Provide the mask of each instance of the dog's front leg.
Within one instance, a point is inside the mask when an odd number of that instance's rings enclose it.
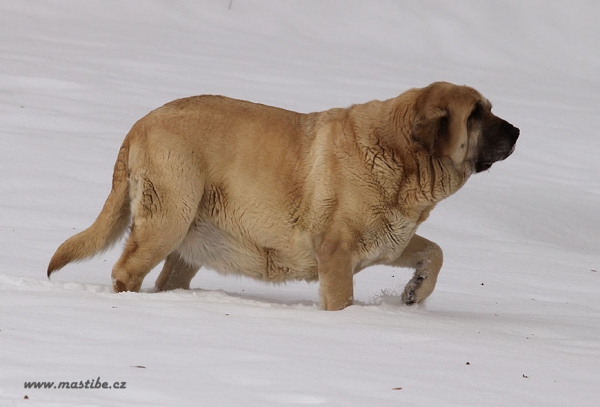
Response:
[[[413,276],[406,286],[401,297],[403,302],[408,305],[421,302],[427,298],[433,291],[437,282],[437,278],[443,262],[443,253],[441,249],[437,244],[426,239],[418,235],[414,235],[400,257],[390,264],[393,266],[413,268],[415,271]]]
[[[353,303],[353,278],[354,270],[352,254],[342,243],[335,241],[324,241],[317,252],[318,268],[318,274],[320,289],[321,308],[324,310],[341,310]]]

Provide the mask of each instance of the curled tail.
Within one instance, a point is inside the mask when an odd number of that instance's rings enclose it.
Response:
[[[120,150],[114,167],[112,189],[100,213],[95,221],[90,227],[66,240],[57,250],[50,261],[47,272],[48,278],[53,273],[71,262],[82,261],[108,249],[119,240],[129,226],[131,214],[129,192],[129,186],[127,178],[129,155],[129,144],[127,138]]]

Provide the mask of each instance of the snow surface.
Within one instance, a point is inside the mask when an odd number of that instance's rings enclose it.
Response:
[[[600,1],[378,1],[308,0],[288,2],[264,0],[174,1],[40,1],[0,0],[0,406],[248,406],[316,405],[333,406],[597,406],[600,395],[600,92]],[[222,94],[306,112],[390,97],[439,79],[474,86],[494,102],[494,112],[522,129],[515,154],[486,173],[474,176],[459,193],[439,205],[419,232],[444,247],[445,263],[435,292],[423,307],[403,307],[397,298],[411,271],[381,267],[364,270],[354,281],[358,304],[338,313],[318,310],[318,286],[304,283],[271,286],[201,270],[189,291],[151,292],[157,269],[146,278],[142,293],[111,293],[109,272],[120,250],[114,250],[89,262],[68,266],[49,281],[44,276],[48,261],[59,244],[94,221],[110,188],[112,166],[121,141],[133,123],[152,109],[178,97],[208,93]],[[97,380],[126,383],[126,389],[24,389],[24,381],[85,381]]]

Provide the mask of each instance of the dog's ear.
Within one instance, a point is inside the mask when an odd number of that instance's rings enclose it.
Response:
[[[430,106],[425,106],[417,110],[411,131],[412,139],[426,150],[430,154],[434,154],[436,149],[435,146],[440,134],[445,134],[448,129],[448,123],[449,115],[448,110],[443,108]]]
[[[451,112],[446,123],[446,127],[443,132],[439,133],[435,149],[437,156],[450,158],[456,164],[462,163],[465,159],[468,147],[468,122],[472,104],[470,100],[458,100],[453,101],[449,109]],[[474,116],[472,120],[481,120]]]

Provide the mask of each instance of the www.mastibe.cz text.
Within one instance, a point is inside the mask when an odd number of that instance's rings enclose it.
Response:
[[[27,389],[126,389],[126,382],[122,381],[111,382],[103,381],[99,378],[83,381],[76,381],[46,382],[40,381],[24,382],[24,388]]]

